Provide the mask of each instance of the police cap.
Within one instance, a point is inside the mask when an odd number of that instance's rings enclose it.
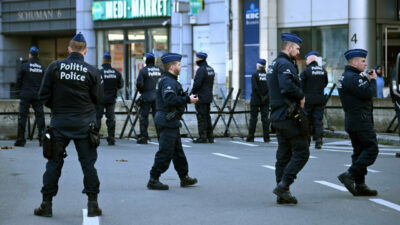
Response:
[[[168,53],[164,54],[161,58],[161,59],[163,63],[164,64],[175,61],[181,61],[182,55],[175,53]]]
[[[282,33],[281,36],[281,40],[284,41],[288,41],[293,42],[299,45],[301,45],[303,41],[304,40],[296,35],[297,34],[291,33]]]
[[[257,66],[260,66],[265,67],[266,65],[266,60],[264,59],[259,59],[257,62]]]
[[[369,52],[363,49],[351,49],[347,51],[344,54],[345,58],[348,60],[353,59],[351,58],[357,57],[366,58],[366,57],[368,53]]]
[[[30,49],[29,53],[34,56],[38,56],[39,55],[39,51],[37,47],[36,46],[32,46]]]
[[[155,59],[155,57],[153,53],[150,52],[145,54],[146,59]]]
[[[320,54],[316,51],[312,51],[308,52],[305,56],[306,59],[307,57],[313,55],[317,56]]]
[[[105,52],[103,56],[103,59],[111,59],[111,57],[110,52]]]
[[[197,54],[196,52],[196,57],[204,60],[208,57],[207,53],[202,52],[198,52]]]
[[[74,36],[72,40],[74,41],[81,42],[85,42],[86,44],[86,42],[85,38],[81,32],[80,32]]]

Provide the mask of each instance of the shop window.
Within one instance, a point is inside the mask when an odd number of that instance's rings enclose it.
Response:
[[[114,41],[123,41],[124,39],[124,35],[122,30],[112,30],[107,32],[107,40],[111,42]]]
[[[143,29],[139,30],[133,30],[128,32],[128,40],[131,41],[136,41],[145,40],[145,30],[141,30]]]
[[[165,28],[152,28],[154,29],[149,29],[149,43],[148,41],[149,46],[149,50],[155,55],[156,59],[155,61],[156,65],[162,67],[162,64],[160,59],[162,55],[168,52],[168,30]]]

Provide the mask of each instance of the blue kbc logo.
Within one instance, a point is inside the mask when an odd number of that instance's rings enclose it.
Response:
[[[259,18],[259,9],[257,8],[255,8],[255,4],[253,3],[250,4],[250,9],[246,11],[246,20],[258,20]]]

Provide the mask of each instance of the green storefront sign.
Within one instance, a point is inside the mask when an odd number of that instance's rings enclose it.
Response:
[[[190,0],[190,10],[189,14],[191,15],[195,15],[199,13],[199,11],[203,9],[203,0]]]
[[[163,17],[171,15],[171,0],[115,0],[111,1],[94,1],[92,4],[92,21],[101,20],[126,19],[142,18]]]

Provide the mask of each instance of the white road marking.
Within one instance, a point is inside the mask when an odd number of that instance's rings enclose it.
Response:
[[[257,147],[258,145],[247,143],[242,142],[238,141],[230,141],[233,143],[244,145],[253,147]]]
[[[83,209],[83,221],[82,225],[99,225],[100,223],[99,218],[98,216],[94,217],[88,217],[87,214],[87,209]]]
[[[309,158],[314,159],[319,157],[313,156],[310,155]]]
[[[336,189],[340,191],[346,192],[348,190],[345,187],[332,183],[325,181],[314,181],[314,182],[330,187]]]
[[[391,208],[400,212],[400,205],[381,199],[377,198],[370,198],[372,199],[368,199],[371,201],[384,206]]]
[[[273,170],[275,170],[275,167],[273,166],[266,165],[262,165],[262,167],[267,168]]]
[[[188,147],[186,148],[191,147],[193,146],[191,146],[182,144],[182,147]]]
[[[155,145],[159,145],[159,143],[155,142],[150,142],[150,141],[147,143]],[[182,147],[186,147],[189,148],[193,146],[191,146],[182,144]]]
[[[232,156],[220,153],[212,153],[212,154],[223,157],[231,159],[239,159],[239,157]]]
[[[153,142],[148,141],[150,142],[147,143],[155,145],[159,145],[159,143]]]
[[[346,150],[353,151],[353,147],[349,147],[337,146],[323,146],[323,148],[334,149]],[[400,152],[400,149],[390,148],[383,148],[379,147],[379,151],[389,151]]]
[[[339,150],[334,149],[336,148],[329,148],[329,149],[322,147],[324,148],[320,150],[325,151],[338,152],[353,153],[353,151]],[[379,153],[377,154],[382,155],[395,156],[396,153]]]
[[[368,171],[374,173],[379,173],[380,171],[367,168]],[[349,164],[345,164],[346,167],[350,167],[352,165]]]

